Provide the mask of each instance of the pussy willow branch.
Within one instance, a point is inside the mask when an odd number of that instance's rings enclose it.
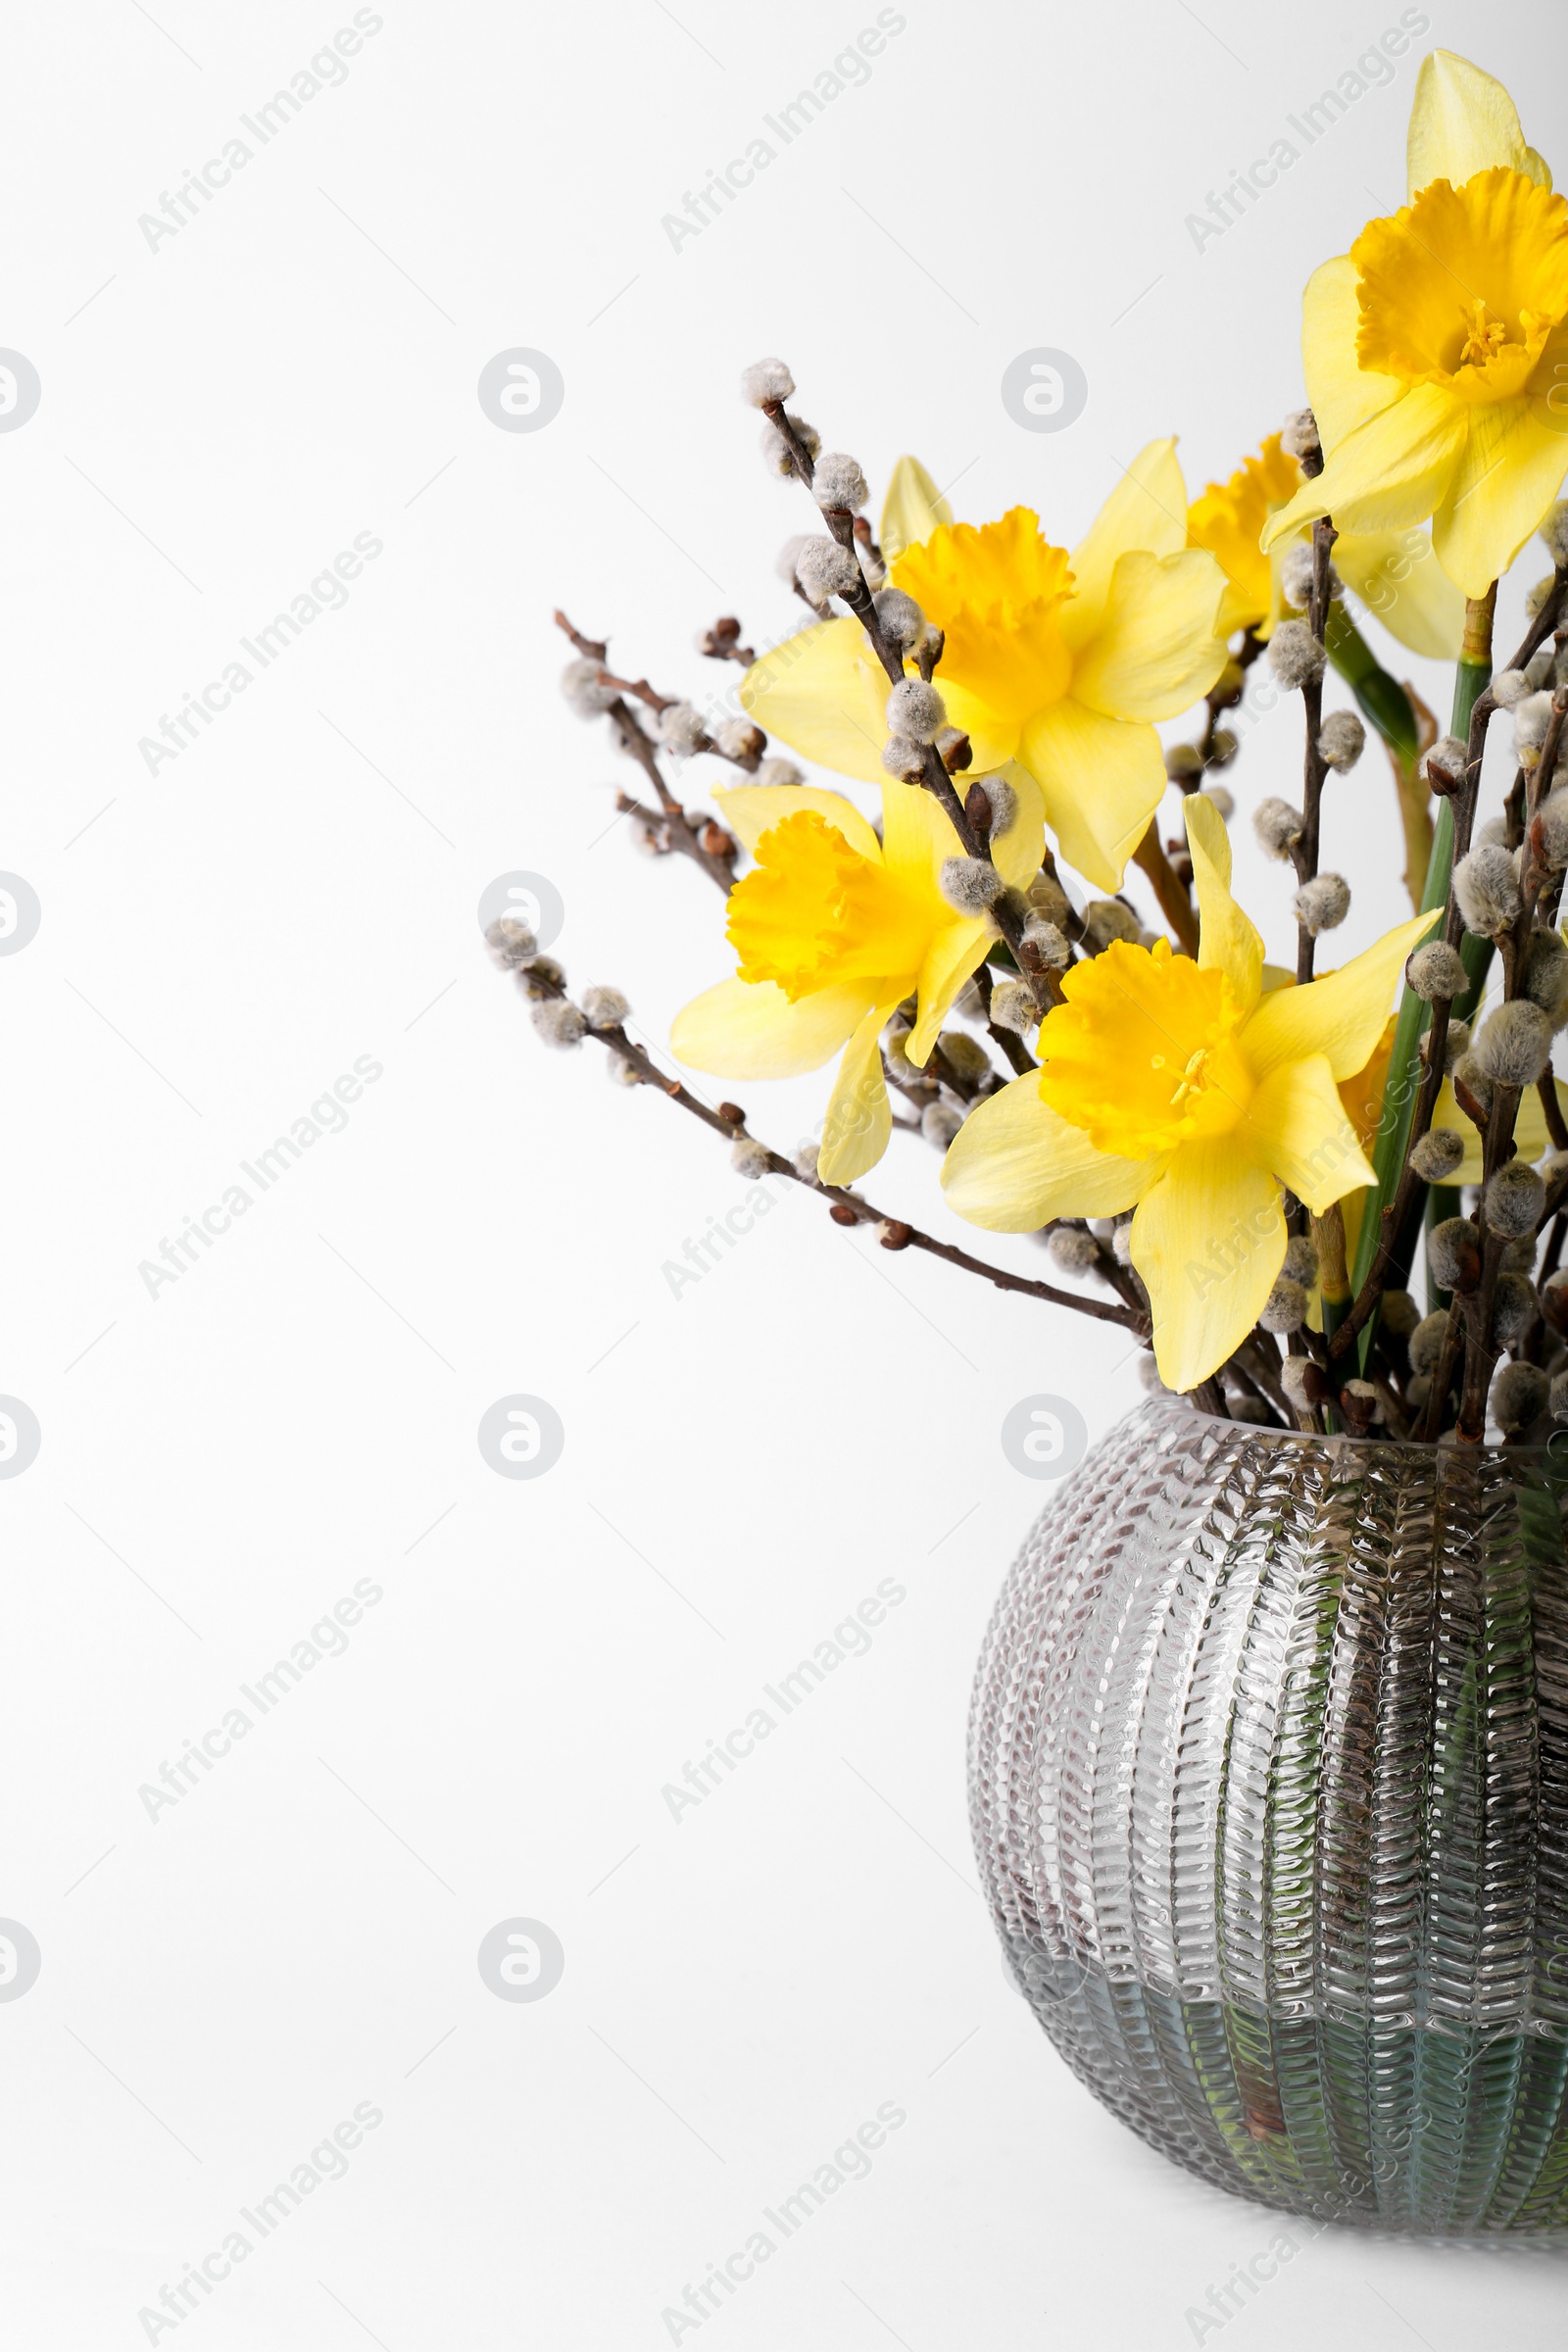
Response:
[[[1322,724],[1322,671],[1302,685],[1305,737],[1303,779],[1303,832],[1295,854],[1298,884],[1304,885],[1317,877],[1320,852],[1321,796],[1328,769],[1318,747]],[[1331,519],[1324,516],[1312,526],[1313,570],[1307,616],[1311,636],[1320,646],[1324,644],[1329,604],[1330,553],[1338,535]],[[1304,920],[1298,923],[1298,983],[1304,984],[1313,978],[1316,937]]]
[[[914,1248],[984,1280],[999,1289],[1030,1297],[1128,1330],[1142,1340],[1151,1336],[1148,1315],[1065,1291],[993,1265],[878,1209],[857,1194],[802,1174],[793,1161],[765,1147],[769,1171],[820,1196],[833,1205],[837,1222],[884,1225],[896,1238],[896,1248]],[[669,1078],[619,1024],[589,1028],[587,1034],[624,1060],[666,1099],[728,1141],[752,1140],[745,1125],[708,1107],[678,1080]],[[541,996],[560,1001],[568,999],[568,989],[537,972],[528,972],[528,984]]]
[[[935,745],[923,746],[921,783],[945,810],[966,856],[992,863],[989,842],[977,835]],[[1023,919],[1004,891],[993,906],[992,914],[1035,999],[1041,1016],[1051,1009],[1054,999],[1038,950],[1023,941]],[[872,594],[859,571],[857,556],[857,585],[841,598],[860,623],[892,686],[905,682],[903,657],[889,644],[876,613]],[[763,412],[778,432],[802,485],[811,493],[814,480],[814,464],[794,428],[782,402],[762,403]],[[845,510],[819,510],[832,536],[853,558],[856,554],[855,518]]]

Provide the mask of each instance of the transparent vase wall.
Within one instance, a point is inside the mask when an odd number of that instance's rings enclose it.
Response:
[[[1161,1399],[1120,1425],[1046,1506],[1003,1591],[980,1662],[970,1728],[971,1817],[982,1877],[1015,1978],[1060,2053],[1102,2101],[1156,2148],[1216,2185],[1303,2215],[1413,2231],[1533,2230],[1568,2223],[1568,1464],[1548,1455],[1305,1438],[1207,1419]]]

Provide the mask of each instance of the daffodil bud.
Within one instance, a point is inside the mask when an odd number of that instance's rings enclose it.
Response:
[[[1422,1319],[1415,1301],[1408,1291],[1391,1290],[1384,1295],[1379,1318],[1381,1329],[1395,1338],[1408,1339]]]
[[[1091,1234],[1075,1226],[1058,1224],[1047,1235],[1046,1246],[1054,1264],[1064,1274],[1082,1275],[1095,1266],[1099,1258],[1099,1245]]]
[[[1568,1025],[1568,949],[1557,932],[1538,928],[1531,933],[1526,950],[1521,977],[1523,994],[1544,1011],[1554,1032]]]
[[[1528,1162],[1517,1157],[1496,1171],[1485,1193],[1485,1212],[1489,1228],[1509,1241],[1535,1234],[1544,1208],[1545,1189],[1539,1172]]]
[[[905,679],[893,687],[887,701],[886,715],[890,733],[923,744],[932,744],[946,722],[947,714],[942,696],[934,686],[921,679]]]
[[[1287,692],[1298,691],[1322,676],[1326,657],[1324,645],[1313,636],[1307,623],[1302,620],[1286,620],[1276,627],[1269,641],[1268,654],[1270,665],[1279,684]]]
[[[1463,784],[1467,772],[1468,753],[1466,744],[1459,738],[1450,734],[1442,738],[1424,754],[1421,768],[1431,790],[1441,797],[1451,797]]]
[[[1260,846],[1269,857],[1279,860],[1287,859],[1292,848],[1303,835],[1305,820],[1300,810],[1279,797],[1268,797],[1259,803],[1253,813],[1254,831]]]
[[[1546,1014],[1534,1003],[1521,999],[1496,1006],[1483,1025],[1475,1041],[1474,1054],[1483,1071],[1496,1084],[1522,1088],[1535,1084],[1548,1066],[1552,1030]]]
[[[1201,753],[1195,745],[1183,743],[1165,748],[1164,764],[1169,781],[1178,782],[1201,773],[1205,763]]]
[[[1414,949],[1406,963],[1405,978],[1412,991],[1425,1002],[1453,999],[1468,985],[1468,976],[1458,952],[1440,939]]]
[[[1527,619],[1534,621],[1544,608],[1555,587],[1555,574],[1548,574],[1536,582],[1526,594],[1525,611]]]
[[[923,747],[897,733],[888,740],[881,755],[881,763],[888,773],[906,782],[917,782],[924,776],[925,755]]]
[[[752,1138],[743,1136],[735,1140],[730,1154],[731,1165],[738,1174],[749,1181],[757,1181],[769,1173],[772,1156],[766,1146]]]
[[[534,934],[526,925],[512,917],[502,917],[488,927],[484,935],[485,943],[494,963],[501,970],[517,970],[531,963],[538,954],[538,944]]]
[[[1509,1362],[1499,1370],[1492,1390],[1491,1406],[1493,1417],[1505,1435],[1518,1435],[1531,1427],[1546,1410],[1551,1389],[1547,1376],[1539,1366],[1526,1362]]]
[[[1324,722],[1317,740],[1318,754],[1328,767],[1338,773],[1348,772],[1357,762],[1365,747],[1365,728],[1360,718],[1353,712],[1343,710],[1332,713]]]
[[[1410,1168],[1421,1181],[1431,1184],[1446,1184],[1462,1163],[1465,1149],[1463,1137],[1454,1129],[1433,1128],[1412,1148],[1409,1157]]]
[[[1296,894],[1294,904],[1298,921],[1312,936],[1337,927],[1345,921],[1350,906],[1350,889],[1343,876],[1325,872],[1308,881]]]
[[[1447,1310],[1439,1310],[1423,1318],[1409,1335],[1407,1352],[1412,1371],[1421,1376],[1429,1377],[1436,1372],[1446,1338],[1448,1323]]]
[[[1285,1335],[1301,1329],[1306,1319],[1307,1303],[1306,1293],[1301,1283],[1283,1273],[1276,1280],[1258,1317],[1259,1327],[1268,1332]]]
[[[656,724],[661,741],[674,755],[683,759],[693,757],[706,743],[706,731],[701,713],[690,703],[676,702],[658,713]]]
[[[620,1026],[630,1014],[630,1004],[623,993],[612,987],[602,985],[592,985],[584,990],[580,1007],[589,1027],[597,1030]]]
[[[617,700],[618,689],[602,684],[599,676],[604,665],[600,661],[584,658],[569,662],[561,674],[561,691],[575,714],[587,720],[600,715]]]
[[[949,1148],[962,1125],[962,1114],[947,1101],[939,1100],[928,1104],[921,1115],[921,1132],[925,1141],[944,1152]]]
[[[1512,927],[1521,910],[1521,899],[1514,861],[1507,852],[1494,844],[1480,844],[1453,867],[1452,882],[1456,901],[1466,928],[1477,935],[1495,938]]]
[[[1539,691],[1528,695],[1513,708],[1515,753],[1520,765],[1528,771],[1538,766],[1552,715],[1552,697],[1548,692]]]
[[[1280,435],[1281,449],[1288,455],[1304,461],[1320,454],[1320,441],[1315,417],[1311,408],[1304,408],[1286,416]]]
[[[765,423],[760,441],[760,452],[768,468],[782,478],[788,479],[794,474],[794,463],[787,441],[770,421]],[[789,422],[796,436],[813,463],[820,450],[820,436],[810,424],[786,411]]]
[[[1065,936],[1055,923],[1032,909],[1023,923],[1023,940],[1037,951],[1043,963],[1051,969],[1065,969],[1072,960],[1071,948]]]
[[[786,401],[796,390],[795,380],[786,363],[776,357],[763,359],[745,368],[740,378],[741,396],[750,405],[760,407],[765,403]]]
[[[554,1048],[568,1049],[576,1047],[586,1032],[588,1024],[583,1014],[576,1005],[564,999],[550,998],[536,1002],[530,1015],[534,1028],[544,1043]]]
[[[939,869],[938,882],[943,897],[961,914],[977,918],[989,911],[1004,888],[1003,877],[987,859],[953,857],[945,859]]]
[[[1529,681],[1523,669],[1508,668],[1499,672],[1492,680],[1491,691],[1494,702],[1499,709],[1510,711],[1531,691]]]
[[[1039,1023],[1040,1013],[1029,985],[1024,980],[1006,980],[998,983],[993,990],[991,1019],[999,1026],[1024,1036]]]
[[[800,584],[809,601],[820,610],[834,594],[844,598],[854,594],[864,585],[855,555],[830,538],[813,536],[803,543],[797,556],[796,572]]]
[[[895,651],[906,655],[912,654],[923,640],[926,624],[923,612],[914,598],[896,588],[884,588],[874,596],[873,605],[884,635]]]
[[[1294,1236],[1288,1241],[1282,1269],[1283,1273],[1308,1290],[1319,1281],[1320,1269],[1319,1251],[1308,1236]]]
[[[1210,784],[1201,788],[1200,797],[1213,807],[1223,822],[1228,823],[1236,811],[1234,798],[1229,789],[1219,784]]]
[[[1482,1263],[1478,1228],[1468,1218],[1452,1217],[1440,1222],[1429,1231],[1427,1238],[1428,1264],[1434,1280],[1441,1289],[1468,1293],[1479,1281]]]
[[[864,507],[869,497],[869,490],[858,463],[854,457],[840,453],[824,453],[814,464],[813,495],[821,509],[856,512]]]

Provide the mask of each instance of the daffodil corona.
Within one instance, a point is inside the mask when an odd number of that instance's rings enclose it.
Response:
[[[1072,554],[1047,540],[1033,512],[1021,505],[982,527],[955,523],[919,466],[901,460],[883,522],[895,585],[913,597],[945,639],[938,681],[951,721],[970,735],[977,770],[1017,762],[1039,784],[1048,824],[1069,863],[1099,887],[1115,889],[1166,788],[1163,757],[1153,721],[1176,715],[1207,693],[1227,659],[1224,639],[1215,633],[1225,582],[1210,552],[1187,545],[1187,498],[1172,439],[1146,447]],[[840,618],[791,640],[750,669],[741,698],[755,720],[807,757],[850,776],[880,782],[888,684],[857,619]]]
[[[958,838],[937,801],[921,788],[884,781],[882,837],[845,797],[806,787],[742,787],[716,796],[722,820],[757,858],[756,867],[731,892],[727,935],[738,956],[737,973],[686,1005],[671,1027],[671,1050],[690,1067],[736,1079],[794,1075],[812,1070],[844,1052],[822,1131],[816,1168],[824,1181],[846,1185],[874,1165],[886,1147],[892,1123],[880,1053],[880,1035],[897,1005],[914,996],[918,1009],[905,1054],[922,1066],[955,998],[986,955],[995,933],[987,919],[963,915],[943,896],[938,879],[943,862],[962,853]],[[1003,775],[1015,801],[1010,821],[992,841],[992,857],[1004,883],[1022,888],[1040,868],[1044,824],[1038,789],[1023,771],[1010,767]]]
[[[1466,596],[1481,598],[1539,525],[1568,467],[1568,202],[1553,192],[1547,165],[1525,140],[1514,104],[1500,83],[1461,58],[1441,49],[1422,61],[1408,136],[1408,205],[1367,224],[1347,255],[1323,265],[1309,281],[1304,298],[1302,351],[1307,389],[1327,463],[1275,515],[1262,536],[1265,549],[1325,514],[1344,531],[1401,530],[1431,515],[1437,559]]]
[[[1375,1179],[1336,1088],[1364,1067],[1382,1033],[1396,982],[1408,952],[1437,919],[1428,913],[1396,929],[1341,970],[1304,986],[1265,990],[1261,938],[1230,895],[1231,848],[1219,815],[1200,795],[1186,801],[1188,835],[1202,920],[1198,960],[1119,943],[1066,974],[1063,1004],[1040,1028],[1041,1071],[1018,1078],[972,1112],[948,1152],[942,1180],[951,1205],[972,1222],[999,1231],[1031,1231],[1059,1216],[1108,1216],[1135,1207],[1130,1253],[1152,1300],[1158,1370],[1167,1387],[1188,1391],[1214,1372],[1251,1331],[1283,1263],[1287,1239],[1279,1188],[1286,1185],[1315,1213]]]

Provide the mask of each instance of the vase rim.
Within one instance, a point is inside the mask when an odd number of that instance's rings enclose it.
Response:
[[[1568,1425],[1542,1445],[1510,1446],[1490,1434],[1477,1447],[1460,1449],[1456,1445],[1430,1445],[1414,1439],[1402,1439],[1386,1430],[1370,1436],[1340,1432],[1332,1436],[1243,1421],[1202,1411],[1181,1393],[1169,1392],[1148,1397],[1143,1408],[1232,1434],[1244,1434],[1250,1439],[1310,1446],[1344,1446],[1392,1448],[1418,1455],[1466,1453],[1505,1458],[1511,1462],[1549,1464],[1556,1470],[1568,1475]]]

